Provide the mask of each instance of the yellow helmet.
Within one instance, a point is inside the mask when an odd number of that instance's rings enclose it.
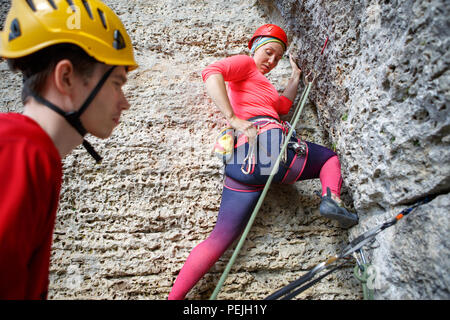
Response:
[[[11,8],[6,19],[4,30],[0,32],[0,56],[6,58],[18,58],[23,57],[49,46],[61,43],[71,43],[79,46],[98,61],[110,65],[127,66],[129,71],[138,67],[134,58],[133,49],[130,38],[118,16],[106,5],[98,0],[12,0]]]

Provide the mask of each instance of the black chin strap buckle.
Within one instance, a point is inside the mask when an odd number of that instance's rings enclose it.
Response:
[[[83,137],[87,134],[87,131],[82,124],[80,118],[80,114],[77,110],[72,112],[66,112],[64,116],[71,126],[76,129],[79,134]],[[101,162],[102,158],[95,150],[92,146],[87,140],[83,139],[83,143],[82,143],[86,150],[95,160],[97,164]]]
[[[87,134],[87,131],[82,124],[80,118],[80,114],[77,110],[72,112],[66,112],[64,118],[68,121],[70,125],[76,129],[79,134],[83,137]],[[83,143],[82,143],[87,152],[94,158],[97,164],[98,164],[102,161],[102,157],[98,154],[89,142],[85,139],[83,139]]]
[[[68,121],[70,125],[76,129],[79,134],[83,137],[87,134],[87,131],[82,124],[80,119],[80,115],[78,111],[73,111],[71,112],[66,112],[64,116],[67,122]]]

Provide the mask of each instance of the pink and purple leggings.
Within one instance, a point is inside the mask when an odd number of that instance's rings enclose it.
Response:
[[[258,199],[269,176],[266,172],[270,164],[257,162],[252,173],[247,175],[241,172],[241,163],[237,157],[244,153],[235,152],[234,160],[225,167],[225,180],[220,207],[216,224],[208,238],[196,246],[191,252],[180,272],[173,286],[168,298],[169,300],[184,299],[186,295],[191,289],[216,262],[228,248],[239,236],[244,229]],[[327,148],[307,141],[307,155],[299,158],[292,149],[288,149],[286,165],[281,164],[278,171],[274,177],[273,183],[285,183],[288,177],[295,177],[294,181],[298,181],[319,178],[322,185],[322,194],[326,194],[326,188],[329,187],[332,192],[339,197],[342,181],[340,163],[336,154]],[[271,129],[259,135],[257,143],[258,152],[263,152],[267,155],[271,153],[272,149],[279,150],[271,156],[277,158],[280,148],[273,148],[271,141],[280,139],[279,129]],[[289,167],[294,168],[301,168],[296,172],[287,172]],[[248,151],[248,143],[239,147]]]

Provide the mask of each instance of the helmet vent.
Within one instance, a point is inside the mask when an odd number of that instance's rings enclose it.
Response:
[[[36,12],[36,8],[32,0],[26,0],[27,3],[32,10],[32,11]]]
[[[93,15],[89,4],[87,0],[82,0],[82,2],[90,18],[93,20]]]
[[[102,10],[98,9],[97,9],[99,16],[103,25],[106,30],[107,28],[106,19],[104,14]]]
[[[16,17],[11,23],[9,36],[8,41],[10,41],[20,36],[21,34],[21,32],[19,22],[17,18]]]
[[[126,46],[124,39],[119,30],[115,30],[114,33],[114,38],[113,47],[118,50],[125,48]]]
[[[73,12],[77,12],[76,11],[74,4],[72,0],[66,0],[66,1],[71,8]]]
[[[57,10],[57,7],[53,0],[47,0],[51,6],[52,6],[54,10]]]

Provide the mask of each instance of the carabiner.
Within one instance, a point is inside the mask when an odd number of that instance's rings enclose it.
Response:
[[[307,86],[309,85],[307,84],[314,82],[316,78],[316,74],[315,73],[313,74],[313,72],[314,71],[310,71],[304,78],[304,85]],[[312,74],[314,75],[313,76],[312,80],[310,82],[308,79],[311,75]]]

